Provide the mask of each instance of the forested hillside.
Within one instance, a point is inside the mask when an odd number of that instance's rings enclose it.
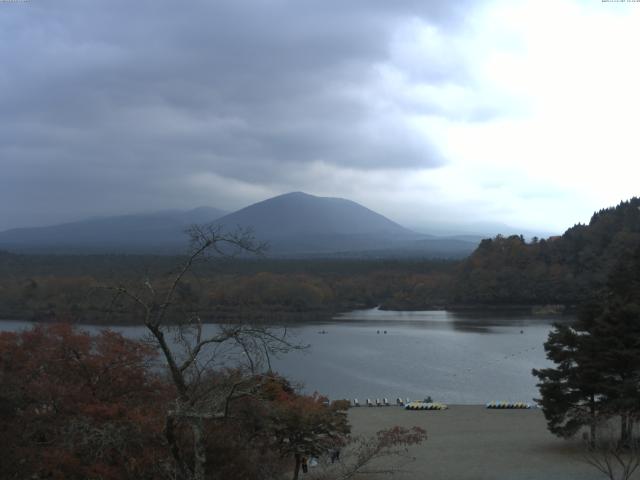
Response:
[[[294,321],[329,317],[337,312],[389,303],[411,304],[414,298],[420,307],[424,302],[443,305],[447,300],[451,276],[457,262],[441,260],[357,260],[236,258],[232,259],[214,259],[196,266],[193,276],[185,280],[180,295],[208,321],[242,319]],[[126,312],[110,312],[112,293],[103,287],[121,284],[143,286],[145,279],[161,279],[174,270],[182,259],[176,256],[110,255],[19,255],[0,251],[0,318],[54,321],[136,323],[140,321]]]
[[[593,215],[588,225],[579,224],[567,230],[562,236],[526,242],[522,236],[498,237],[482,241],[474,253],[462,263],[454,281],[450,299],[453,304],[503,305],[508,304],[556,304],[573,305],[586,299],[590,292],[601,287],[616,260],[640,246],[640,198],[633,198],[614,207],[601,210]]]

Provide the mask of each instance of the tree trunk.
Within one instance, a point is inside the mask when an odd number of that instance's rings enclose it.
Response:
[[[596,447],[597,423],[597,418],[595,402],[595,396],[591,394],[590,409],[591,418],[590,427],[590,432],[589,445],[592,449]]]
[[[163,332],[159,326],[148,323],[145,325],[155,338],[159,345],[162,351],[169,368],[173,382],[176,387],[181,398],[185,401],[185,396],[188,389],[187,388],[184,376],[178,366],[174,357],[174,354],[171,350],[164,336]]]
[[[176,477],[178,479],[186,479],[190,477],[191,473],[188,466],[185,463],[180,451],[175,433],[175,422],[173,417],[168,413],[166,417],[164,433],[172,455],[176,464],[176,470],[177,468]]]
[[[205,480],[206,454],[206,450],[203,420],[204,419],[196,417],[191,419],[191,427],[193,436],[194,454],[194,463],[193,480]]]
[[[294,457],[295,457],[295,465],[293,477],[293,480],[298,480],[301,463],[301,455],[297,453],[296,453]]]
[[[624,413],[620,415],[621,422],[620,431],[620,446],[624,447],[630,445],[630,419],[628,413]]]

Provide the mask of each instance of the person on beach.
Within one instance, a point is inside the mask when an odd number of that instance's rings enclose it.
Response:
[[[340,449],[338,448],[336,448],[332,450],[331,455],[331,463],[336,463],[334,462],[339,461],[340,453]]]

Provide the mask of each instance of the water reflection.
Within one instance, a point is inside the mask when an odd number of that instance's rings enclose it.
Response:
[[[338,322],[348,324],[368,325],[378,328],[408,327],[422,329],[429,329],[450,330],[483,334],[498,334],[506,332],[505,327],[520,327],[524,335],[527,326],[541,326],[550,327],[553,323],[571,321],[569,319],[555,315],[536,316],[524,311],[511,311],[481,312],[476,311],[454,312],[441,310],[423,311],[407,311],[403,312],[375,309],[358,310],[338,315],[333,319]]]

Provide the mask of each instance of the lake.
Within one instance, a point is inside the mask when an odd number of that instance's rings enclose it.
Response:
[[[275,370],[301,384],[307,392],[317,391],[333,398],[358,398],[362,404],[366,398],[388,398],[393,402],[396,397],[421,399],[429,395],[435,400],[453,404],[481,404],[494,400],[529,401],[538,396],[535,379],[531,374],[532,368],[542,368],[551,364],[545,358],[543,346],[553,322],[561,321],[560,317],[496,313],[455,313],[444,311],[399,312],[370,309],[341,314],[328,322],[298,325],[288,328],[288,333],[294,341],[310,346],[305,350],[291,352],[272,361]],[[131,338],[144,336],[144,327],[112,327]],[[30,327],[31,322],[1,321],[0,330],[13,330]],[[96,332],[100,327],[83,326],[87,330]]]

